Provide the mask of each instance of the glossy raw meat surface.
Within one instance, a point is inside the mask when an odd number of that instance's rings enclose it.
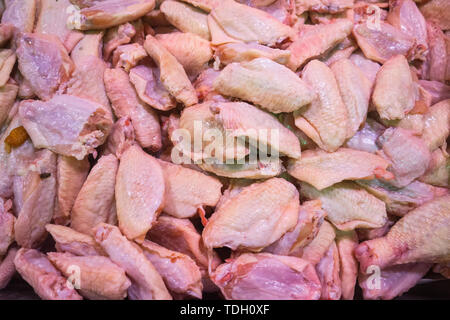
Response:
[[[190,308],[200,299],[257,300],[283,299],[298,300],[411,299],[429,282],[434,297],[444,299],[449,277],[450,175],[450,49],[449,2],[445,0],[0,0],[0,298],[119,300],[188,300]],[[22,295],[23,288],[35,293]]]

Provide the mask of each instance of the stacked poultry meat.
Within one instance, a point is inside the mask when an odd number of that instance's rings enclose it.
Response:
[[[0,289],[6,288],[14,276],[21,276],[42,299],[201,299],[208,292],[227,299],[353,299],[358,285],[365,299],[393,299],[416,285],[426,275],[444,279],[450,277],[450,159],[447,145],[450,123],[450,1],[444,0],[116,0],[0,0]],[[213,145],[212,132],[226,138],[226,144]]]

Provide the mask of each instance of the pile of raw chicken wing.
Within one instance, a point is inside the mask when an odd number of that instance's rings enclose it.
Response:
[[[392,299],[403,294],[427,277],[450,278],[450,237],[449,150],[447,146],[450,122],[450,0],[180,0],[0,0],[0,289],[21,277],[43,299],[199,299],[211,294],[227,299],[354,299],[357,291],[366,299]],[[210,154],[189,149],[200,123],[202,130],[216,129],[234,142]],[[265,146],[280,157],[250,161],[250,156]],[[249,132],[276,130],[278,142]],[[179,164],[173,157],[180,153],[192,161]],[[212,142],[200,134],[200,144],[207,148]],[[192,134],[181,140],[179,132]]]

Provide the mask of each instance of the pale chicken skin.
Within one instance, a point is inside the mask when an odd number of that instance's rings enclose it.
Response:
[[[157,64],[160,69],[160,80],[173,97],[178,101],[182,103],[187,107],[191,106],[197,103],[198,101],[195,91],[183,67],[171,53],[157,39],[150,35],[147,35],[144,45],[144,47],[149,55]]]
[[[323,207],[327,213],[327,219],[333,223],[339,230],[348,231],[357,228],[375,228],[383,226],[387,219],[386,207],[385,203],[358,186],[354,182],[346,181],[334,185],[328,188],[319,191],[307,183],[301,183],[301,190],[303,195],[310,199],[319,199],[322,203]]]
[[[65,225],[71,221],[71,212],[76,199],[88,175],[90,165],[87,157],[81,160],[78,160],[72,157],[58,156],[57,160],[56,175],[57,191],[53,218],[57,224]]]
[[[108,255],[110,259],[124,270],[131,281],[131,285],[128,289],[128,295],[130,299],[149,300],[173,300],[165,285],[161,276],[150,261],[146,257],[141,248],[121,234],[119,228],[106,224],[99,224],[95,230],[95,239]]]
[[[16,269],[14,264],[14,260],[18,250],[16,247],[11,247],[8,251],[6,255],[2,257],[2,259],[0,262],[0,290],[1,290],[8,286],[9,283],[16,273]]]
[[[448,243],[448,227],[450,196],[446,195],[435,199],[411,211],[391,228],[387,235],[381,238],[367,241],[360,244],[355,251],[356,256],[359,261],[361,266],[361,270],[366,270],[369,265],[376,265],[382,268],[394,265],[419,262],[448,262],[450,258]]]
[[[341,287],[342,299],[347,300],[353,300],[358,276],[358,262],[354,254],[354,250],[358,245],[358,236],[356,231],[345,232],[337,231],[335,240],[339,256],[340,266],[340,273]]]
[[[76,231],[73,229],[65,226],[48,224],[45,227],[50,234],[53,238],[55,242],[55,248],[60,252],[66,252],[74,255],[81,256],[94,256],[105,255],[103,249],[95,242],[94,238],[89,235]]]
[[[219,180],[215,178],[194,170],[179,165],[175,165],[164,161],[159,161],[164,176],[165,188],[164,200],[165,200],[164,212],[177,218],[189,218],[195,216],[199,210],[204,210],[205,206],[215,207],[222,195],[221,191],[222,185]]]
[[[311,200],[303,203],[300,207],[298,215],[298,222],[294,229],[285,233],[281,238],[269,246],[265,247],[263,251],[279,255],[301,256],[303,248],[311,243],[316,238],[321,227],[324,222],[324,219],[327,213],[322,208],[322,203],[318,200]]]
[[[145,255],[152,263],[161,275],[169,290],[177,295],[184,296],[189,296],[200,299],[202,298],[202,293],[203,285],[201,280],[202,276],[199,268],[195,262],[188,255],[169,250],[155,243],[146,240],[141,245],[142,248]]]
[[[312,59],[314,59],[323,54],[328,50],[344,40],[351,32],[353,24],[350,20],[344,19],[339,19],[329,24],[323,24],[311,26],[305,26],[292,44],[288,48],[291,53],[291,57],[288,66],[294,71]]]
[[[31,295],[53,300],[187,300],[189,310],[202,311],[194,300],[339,300],[416,298],[418,286],[449,278],[450,128],[450,9],[447,0],[35,0],[0,0],[0,297]],[[445,298],[440,292],[433,292],[435,298]]]
[[[138,19],[154,9],[155,5],[155,0],[111,0],[97,1],[75,0],[70,0],[73,5],[71,14],[67,22],[70,28],[82,30],[104,29],[118,25],[130,21]],[[81,9],[78,9],[74,6],[77,6]]]
[[[83,37],[83,33],[76,30],[69,29],[67,25],[67,19],[69,15],[66,9],[71,5],[70,0],[61,0],[57,1],[51,0],[40,0],[39,5],[39,15],[37,18],[34,33],[51,34],[57,36],[64,45],[69,53]],[[23,1],[26,2],[35,2],[33,1]]]
[[[143,239],[148,230],[155,224],[156,220],[164,206],[165,196],[165,190],[164,175],[160,165],[156,159],[146,153],[137,146],[130,146],[122,156],[117,173],[115,188],[115,194],[117,210],[117,215],[121,231],[130,239]]]
[[[62,155],[74,157],[81,161],[86,155],[94,152],[96,148],[105,142],[112,125],[112,121],[108,118],[107,111],[100,105],[96,103],[70,95],[57,95],[47,102],[28,100],[22,102],[19,108],[19,115],[24,126],[31,138],[35,147],[40,148],[47,148],[52,151]]]
[[[190,33],[172,32],[174,33],[162,34],[156,35],[156,39],[180,62],[190,79],[196,78],[199,73],[208,66],[208,62],[212,59],[213,55],[211,45],[210,47],[210,42],[194,34]]]
[[[336,183],[346,180],[350,180],[369,179],[375,176],[387,179],[392,179],[393,175],[386,170],[390,165],[388,161],[379,156],[365,152],[346,148],[341,148],[332,153],[328,153],[322,150],[308,150],[303,153],[300,159],[290,162],[288,169],[289,174],[299,180],[309,183],[319,190],[329,187]]]
[[[276,62],[283,65],[287,64],[291,55],[290,51],[277,49],[272,48],[254,43],[225,43],[215,48],[215,55],[216,61],[218,61],[222,64],[227,65],[234,62],[247,62],[257,58],[267,58]]]
[[[2,15],[1,21],[2,25],[7,23],[12,25],[20,32],[32,32],[34,26],[36,13],[38,5],[38,1],[36,0],[21,1],[13,0],[7,0],[4,5],[6,6],[5,10]]]
[[[93,228],[98,224],[104,222],[108,222],[112,211],[115,197],[115,191],[116,175],[119,165],[117,158],[113,155],[107,155],[100,158],[97,163],[92,169],[87,177],[76,198],[72,210],[71,221],[70,226],[77,231],[93,236]]]
[[[231,0],[224,0],[210,12],[210,17],[226,35],[237,40],[248,42],[256,41],[261,44],[268,45],[273,45],[286,39],[294,37],[294,30],[288,26],[280,22],[269,14],[261,10],[243,5]],[[213,44],[215,41],[215,35],[211,30]]]
[[[68,54],[66,49],[61,42],[56,36],[43,34],[31,33],[23,33],[19,40],[17,52],[18,58],[19,69],[22,75],[28,80],[33,91],[38,97],[44,100],[49,100],[64,83],[68,81],[74,69],[74,65]]]
[[[5,256],[7,252],[9,247],[14,241],[14,227],[15,219],[14,215],[10,211],[12,204],[11,200],[4,201],[1,197],[0,199],[0,257]]]
[[[277,240],[285,233],[294,228],[298,220],[299,200],[298,201],[299,194],[293,185],[282,179],[274,178],[262,183],[257,183],[245,188],[236,196],[222,204],[209,220],[202,234],[203,240],[207,248],[228,247],[233,250],[240,249],[246,249],[258,252],[262,248],[267,246]]]
[[[62,275],[51,263],[45,255],[37,250],[21,248],[17,253],[14,260],[15,267],[18,272],[33,288],[36,293],[44,300],[82,300],[82,298],[73,287],[71,288],[67,286],[68,281]]]
[[[383,64],[377,75],[372,99],[377,111],[382,119],[395,120],[402,119],[414,106],[413,81],[406,58],[402,55],[396,55]]]
[[[391,58],[397,55],[406,55],[415,47],[415,40],[412,35],[406,34],[389,24],[383,21],[380,21],[380,28],[372,27],[366,23],[361,23],[354,26],[353,30],[353,34],[359,46],[364,53],[365,56],[372,60],[382,63],[384,63]]]
[[[23,175],[14,177],[14,201],[18,216],[14,226],[14,236],[17,243],[24,248],[37,248],[45,241],[47,234],[44,226],[51,221],[53,214],[55,195],[56,197],[56,155],[48,150],[44,149],[38,153],[32,164],[31,163]]]
[[[278,256],[266,253],[259,254],[244,254],[239,257],[219,266],[212,276],[213,281],[219,286],[222,292],[227,299],[276,300],[318,300],[320,297],[320,282],[316,272],[311,264],[302,259],[294,257]]]
[[[134,86],[139,97],[143,101],[153,108],[162,111],[167,111],[176,108],[176,100],[170,95],[169,91],[165,88],[160,79],[159,69],[155,68],[152,68],[145,65],[139,65],[130,70],[129,77],[130,77],[130,81]]]
[[[117,117],[122,117],[126,116],[130,117],[136,135],[136,139],[143,148],[149,148],[154,151],[160,150],[162,144],[159,119],[158,114],[139,99],[127,73],[123,70],[117,69],[106,69],[104,75],[105,86],[107,95],[111,102],[114,112]]]
[[[316,266],[316,270],[320,281],[322,286],[321,300],[338,300],[341,298],[342,292],[340,274],[340,268],[339,253],[335,242],[333,242],[328,249],[326,253],[319,262]]]
[[[123,117],[119,118],[113,126],[110,134],[104,147],[103,151],[103,155],[114,154],[119,160],[126,149],[136,143],[135,140],[135,133],[131,121],[130,117]]]
[[[429,271],[431,264],[423,263],[413,263],[409,264],[404,264],[392,266],[381,269],[379,283],[374,283],[370,276],[363,273],[358,280],[363,291],[363,298],[371,300],[379,299],[386,300],[390,300],[397,296],[400,296],[411,288]]]
[[[267,58],[258,58],[249,62],[233,63],[225,67],[214,83],[214,89],[223,95],[242,99],[253,103],[272,113],[291,112],[295,111],[312,102],[314,94],[310,88],[298,77],[289,69]],[[275,75],[267,79],[266,74]]]
[[[91,256],[87,257],[79,256],[74,256],[68,253],[56,253],[52,252],[47,255],[49,260],[56,266],[65,277],[71,277],[73,268],[79,268],[80,280],[78,289],[82,295],[92,300],[119,300],[124,299],[127,295],[127,290],[131,284],[130,280],[126,277],[125,272],[122,268],[115,264],[109,259],[103,256]]]
[[[184,33],[190,33],[195,34],[202,38],[206,40],[211,40],[211,36],[208,24],[208,15],[203,11],[188,4],[177,1],[164,1],[160,7],[161,12],[163,13],[168,22]]]
[[[317,60],[313,60],[304,67],[302,79],[316,92],[316,98],[312,101],[310,105],[295,112],[295,125],[323,149],[329,152],[336,151],[345,141],[349,129],[349,117],[347,109],[341,97],[338,85],[333,73],[325,64]]]

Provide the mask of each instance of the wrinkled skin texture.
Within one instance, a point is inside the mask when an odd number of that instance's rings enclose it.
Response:
[[[303,259],[292,257],[278,256],[265,253],[259,254],[243,254],[236,259],[232,259],[228,262],[219,266],[215,272],[211,276],[213,280],[220,288],[226,299],[276,300],[317,300],[320,296],[320,282],[312,265]]]
[[[273,113],[292,112],[312,102],[314,95],[304,82],[299,78],[292,71],[269,59],[265,58],[258,58],[249,62],[235,63],[230,64],[222,70],[221,75],[214,81],[214,89],[225,96],[229,96],[252,102],[266,110]],[[269,78],[264,76],[271,73],[273,76]]]
[[[372,84],[370,81],[359,68],[354,65],[349,59],[341,59],[331,65],[331,69],[333,72],[339,87],[340,92],[344,103],[347,109],[350,123],[348,129],[347,138],[352,138],[362,125],[366,119],[368,110]]]
[[[40,298],[47,300],[82,300],[82,298],[75,290],[68,287],[66,279],[61,274],[51,263],[44,254],[36,250],[22,248],[17,253],[14,260],[14,264],[18,272],[33,288]]]
[[[262,183],[257,183],[245,188],[236,196],[221,204],[220,208],[215,212],[209,220],[202,234],[203,240],[207,248],[214,248],[226,246],[233,250],[240,249],[246,249],[258,252],[262,248],[267,246],[277,240],[285,233],[294,228],[298,220],[299,200],[299,194],[293,185],[282,179],[274,178]]]
[[[402,119],[413,108],[415,103],[414,98],[414,91],[413,82],[407,61],[403,55],[398,55],[393,57],[383,64],[377,75],[372,100],[381,118],[391,120]]]
[[[165,192],[164,175],[160,165],[155,158],[145,153],[137,146],[130,146],[122,156],[117,173],[115,188],[117,215],[121,231],[130,239],[142,239],[155,222],[164,205],[164,196]]]
[[[316,237],[306,246],[300,251],[298,256],[316,266],[321,260],[323,258],[334,241],[336,236],[336,232],[332,225],[328,221],[324,221],[317,233]]]
[[[216,103],[212,105],[210,109],[214,115],[216,121],[221,124],[224,129],[229,131],[234,137],[241,138],[248,137],[252,145],[256,148],[256,142],[258,142],[258,149],[265,145],[270,145],[272,149],[273,154],[278,147],[278,152],[295,159],[300,157],[301,151],[299,141],[292,132],[280,124],[279,121],[270,114],[259,109],[249,104],[235,102],[237,103]],[[265,134],[259,130],[265,129],[269,131]],[[271,130],[276,131],[278,135],[272,134]],[[265,157],[264,150],[262,151]]]
[[[342,182],[320,191],[308,184],[301,182],[301,191],[303,195],[310,199],[318,199],[322,201],[322,206],[328,215],[327,219],[333,223],[339,230],[348,231],[357,228],[376,228],[384,225],[387,218],[385,205],[383,202],[372,195],[352,182]]]
[[[161,277],[151,262],[145,256],[141,248],[123,236],[118,228],[114,226],[106,224],[99,224],[95,230],[95,239],[102,247],[108,255],[110,259],[124,270],[131,281],[131,285],[128,290],[128,295],[130,299],[134,300],[138,299],[143,300],[170,300],[172,299]]]
[[[372,177],[376,176],[388,178],[392,178],[392,175],[386,171],[390,163],[381,157],[366,152],[354,150],[346,148],[339,148],[336,152],[328,153],[322,150],[308,150],[303,153],[301,158],[290,162],[287,169],[289,174],[301,181],[307,182],[319,190],[329,187],[336,183],[346,180],[370,179]]]
[[[109,258],[102,256],[98,256],[80,257],[74,256],[68,253],[56,253],[52,252],[47,255],[49,259],[61,272],[64,276],[69,277],[72,275],[71,269],[75,267],[79,268],[80,273],[80,286],[79,290],[81,294],[87,298],[93,300],[123,300],[127,295],[127,290],[131,284],[130,280],[126,276],[124,270],[115,264]]]
[[[450,258],[450,254],[448,244],[448,228],[450,196],[448,195],[433,200],[410,212],[393,226],[385,237],[367,241],[360,244],[355,251],[356,256],[361,265],[361,270],[366,270],[369,265],[376,265],[383,268],[388,266],[419,262],[448,262]]]
[[[116,176],[119,164],[117,159],[114,155],[102,156],[94,167],[93,167],[76,198],[72,211],[71,226],[75,230],[86,234],[93,235],[93,228],[99,223],[109,221],[109,217],[113,206],[115,190]]]
[[[341,97],[337,82],[331,70],[323,63],[317,60],[313,60],[307,64],[303,70],[303,80],[315,91],[317,95],[310,105],[294,113],[295,121],[295,125],[324,150],[330,152],[337,150],[344,142],[347,136],[349,125],[348,111]]]

